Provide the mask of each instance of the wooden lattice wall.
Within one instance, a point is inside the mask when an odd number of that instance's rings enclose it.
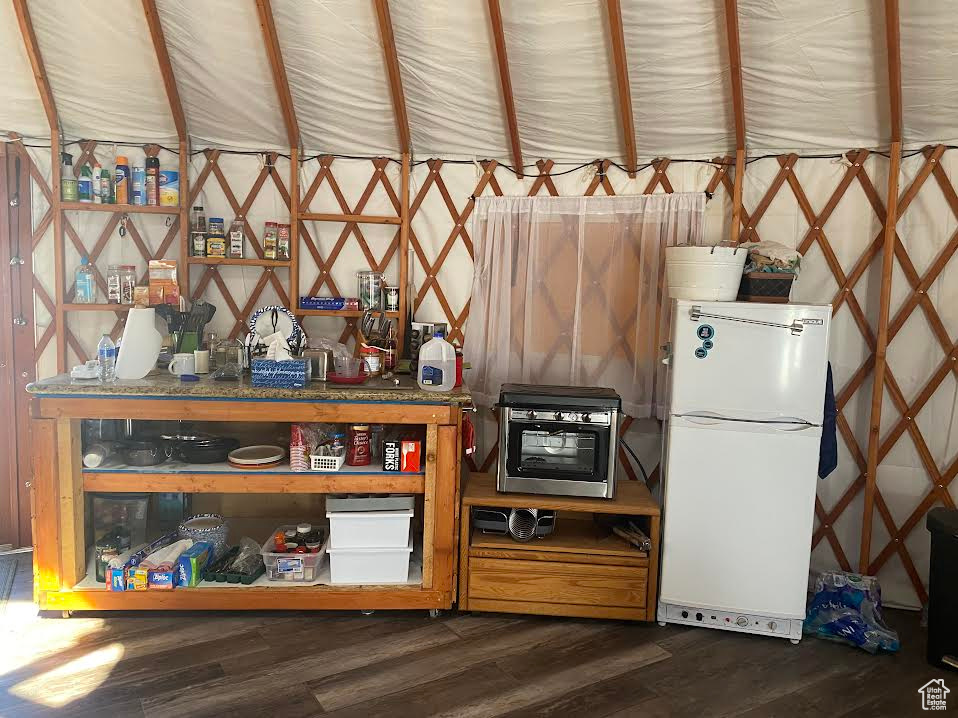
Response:
[[[837,523],[861,521],[854,510],[865,483],[867,430],[860,412],[849,413],[869,391],[875,346],[875,291],[865,281],[879,266],[888,160],[862,149],[848,152],[839,166],[836,161],[785,155],[758,161],[747,170],[741,240],[781,239],[781,203],[793,203],[804,226],[794,235],[794,244],[834,280],[831,289],[815,289],[819,296],[801,298],[831,302],[836,317],[847,311],[853,333],[833,334],[833,345],[862,345],[861,363],[845,376],[837,375],[838,423],[845,460],[854,466],[854,474],[836,497],[818,497],[813,546],[826,545],[832,562],[848,571],[854,566],[855,531],[837,532]],[[935,504],[955,506],[949,488],[958,471],[958,459],[930,446],[929,428],[916,419],[937,393],[945,393],[958,374],[958,333],[931,291],[942,278],[958,246],[958,195],[944,165],[952,155],[939,146],[926,148],[906,162],[907,179],[899,196],[898,214],[904,224],[918,199],[929,195],[954,217],[947,236],[924,236],[920,259],[899,235],[895,240],[897,298],[889,327],[890,354],[905,325],[920,317],[927,325],[933,345],[920,347],[922,353],[939,352],[933,371],[916,384],[913,375],[904,389],[893,360],[885,377],[886,410],[879,455],[883,462],[906,440],[914,447],[928,481],[919,498],[904,511],[884,496],[895,489],[879,479],[875,503],[880,521],[875,525],[876,549],[870,558],[869,571],[880,574],[896,562],[908,577],[916,601],[925,601],[924,566],[912,555],[924,514]],[[415,292],[410,298],[421,319],[448,321],[453,339],[465,340],[467,353],[469,304],[461,288],[468,284],[473,247],[469,222],[476,196],[487,194],[608,194],[701,189],[715,194],[709,205],[720,203],[718,225],[723,224],[733,184],[734,159],[723,156],[689,174],[689,163],[662,159],[639,171],[636,180],[605,161],[577,174],[574,184],[551,160],[538,162],[539,173],[520,180],[493,160],[472,168],[432,159],[414,166],[412,173],[410,247]],[[314,257],[315,276],[301,276],[301,288],[329,293],[338,288],[331,275],[346,248],[357,245],[372,267],[385,268],[398,251],[398,233],[394,233],[378,256],[362,240],[362,229],[336,225],[332,249],[324,252],[314,232],[302,232],[301,249]],[[348,203],[335,171],[347,161],[324,158],[310,184],[304,185],[304,198],[326,183],[343,199],[338,211],[362,211],[375,186],[383,187],[386,204],[396,202],[394,184],[384,175],[385,159],[369,160],[369,181],[360,194],[360,204]],[[193,187],[199,187],[212,175],[223,187],[232,211],[248,208],[262,186],[272,183],[283,198],[290,196],[281,174],[264,167],[242,202],[228,189],[229,180],[213,161],[216,151],[203,154],[194,166]],[[851,253],[844,237],[828,224],[852,190],[865,198],[873,216],[860,221],[875,230],[874,237]],[[271,271],[263,270],[247,297],[227,302],[231,334],[240,332],[243,321],[270,285],[282,301],[289,299],[286,287]],[[37,204],[32,241],[37,249],[50,234],[51,216],[41,199],[50,195],[43,161],[29,164]],[[118,238],[112,221],[95,237],[82,237],[67,229],[69,241],[96,256]],[[37,321],[42,323],[50,309],[48,265],[34,262]],[[190,294],[199,298],[213,284],[224,297],[232,296],[229,284],[212,268],[204,268]],[[160,256],[174,248],[167,236],[151,248],[129,224],[129,240],[143,257]],[[37,329],[35,353],[38,358],[48,349],[55,328],[52,321]],[[801,178],[826,163],[835,183],[830,187]],[[83,357],[91,351],[74,336],[67,335],[72,351]],[[495,448],[475,466],[487,469],[495,459]],[[340,338],[345,339],[354,321],[349,318]],[[747,179],[753,175],[765,186],[752,186]],[[466,188],[467,177],[479,177]]]

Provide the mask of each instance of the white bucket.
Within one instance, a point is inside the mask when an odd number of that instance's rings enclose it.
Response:
[[[672,299],[731,301],[736,299],[748,251],[745,247],[715,246],[683,246],[666,247],[666,275],[669,294]]]

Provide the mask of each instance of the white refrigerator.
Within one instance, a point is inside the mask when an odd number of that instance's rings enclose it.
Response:
[[[663,531],[658,622],[710,627],[800,640],[805,608],[826,380],[830,306],[676,300],[673,305],[669,377],[668,415],[664,443]]]

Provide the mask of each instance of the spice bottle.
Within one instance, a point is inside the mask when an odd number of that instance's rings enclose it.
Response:
[[[228,247],[228,257],[235,259],[240,259],[244,257],[245,238],[244,233],[244,219],[242,215],[237,215],[230,225]]]

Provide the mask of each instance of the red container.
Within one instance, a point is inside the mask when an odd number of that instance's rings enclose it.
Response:
[[[353,466],[364,466],[371,464],[371,445],[370,426],[365,425],[352,425],[348,428],[346,453],[346,464]]]
[[[462,350],[458,348],[456,350],[456,381],[453,388],[461,387],[463,383],[463,363],[464,363]]]

